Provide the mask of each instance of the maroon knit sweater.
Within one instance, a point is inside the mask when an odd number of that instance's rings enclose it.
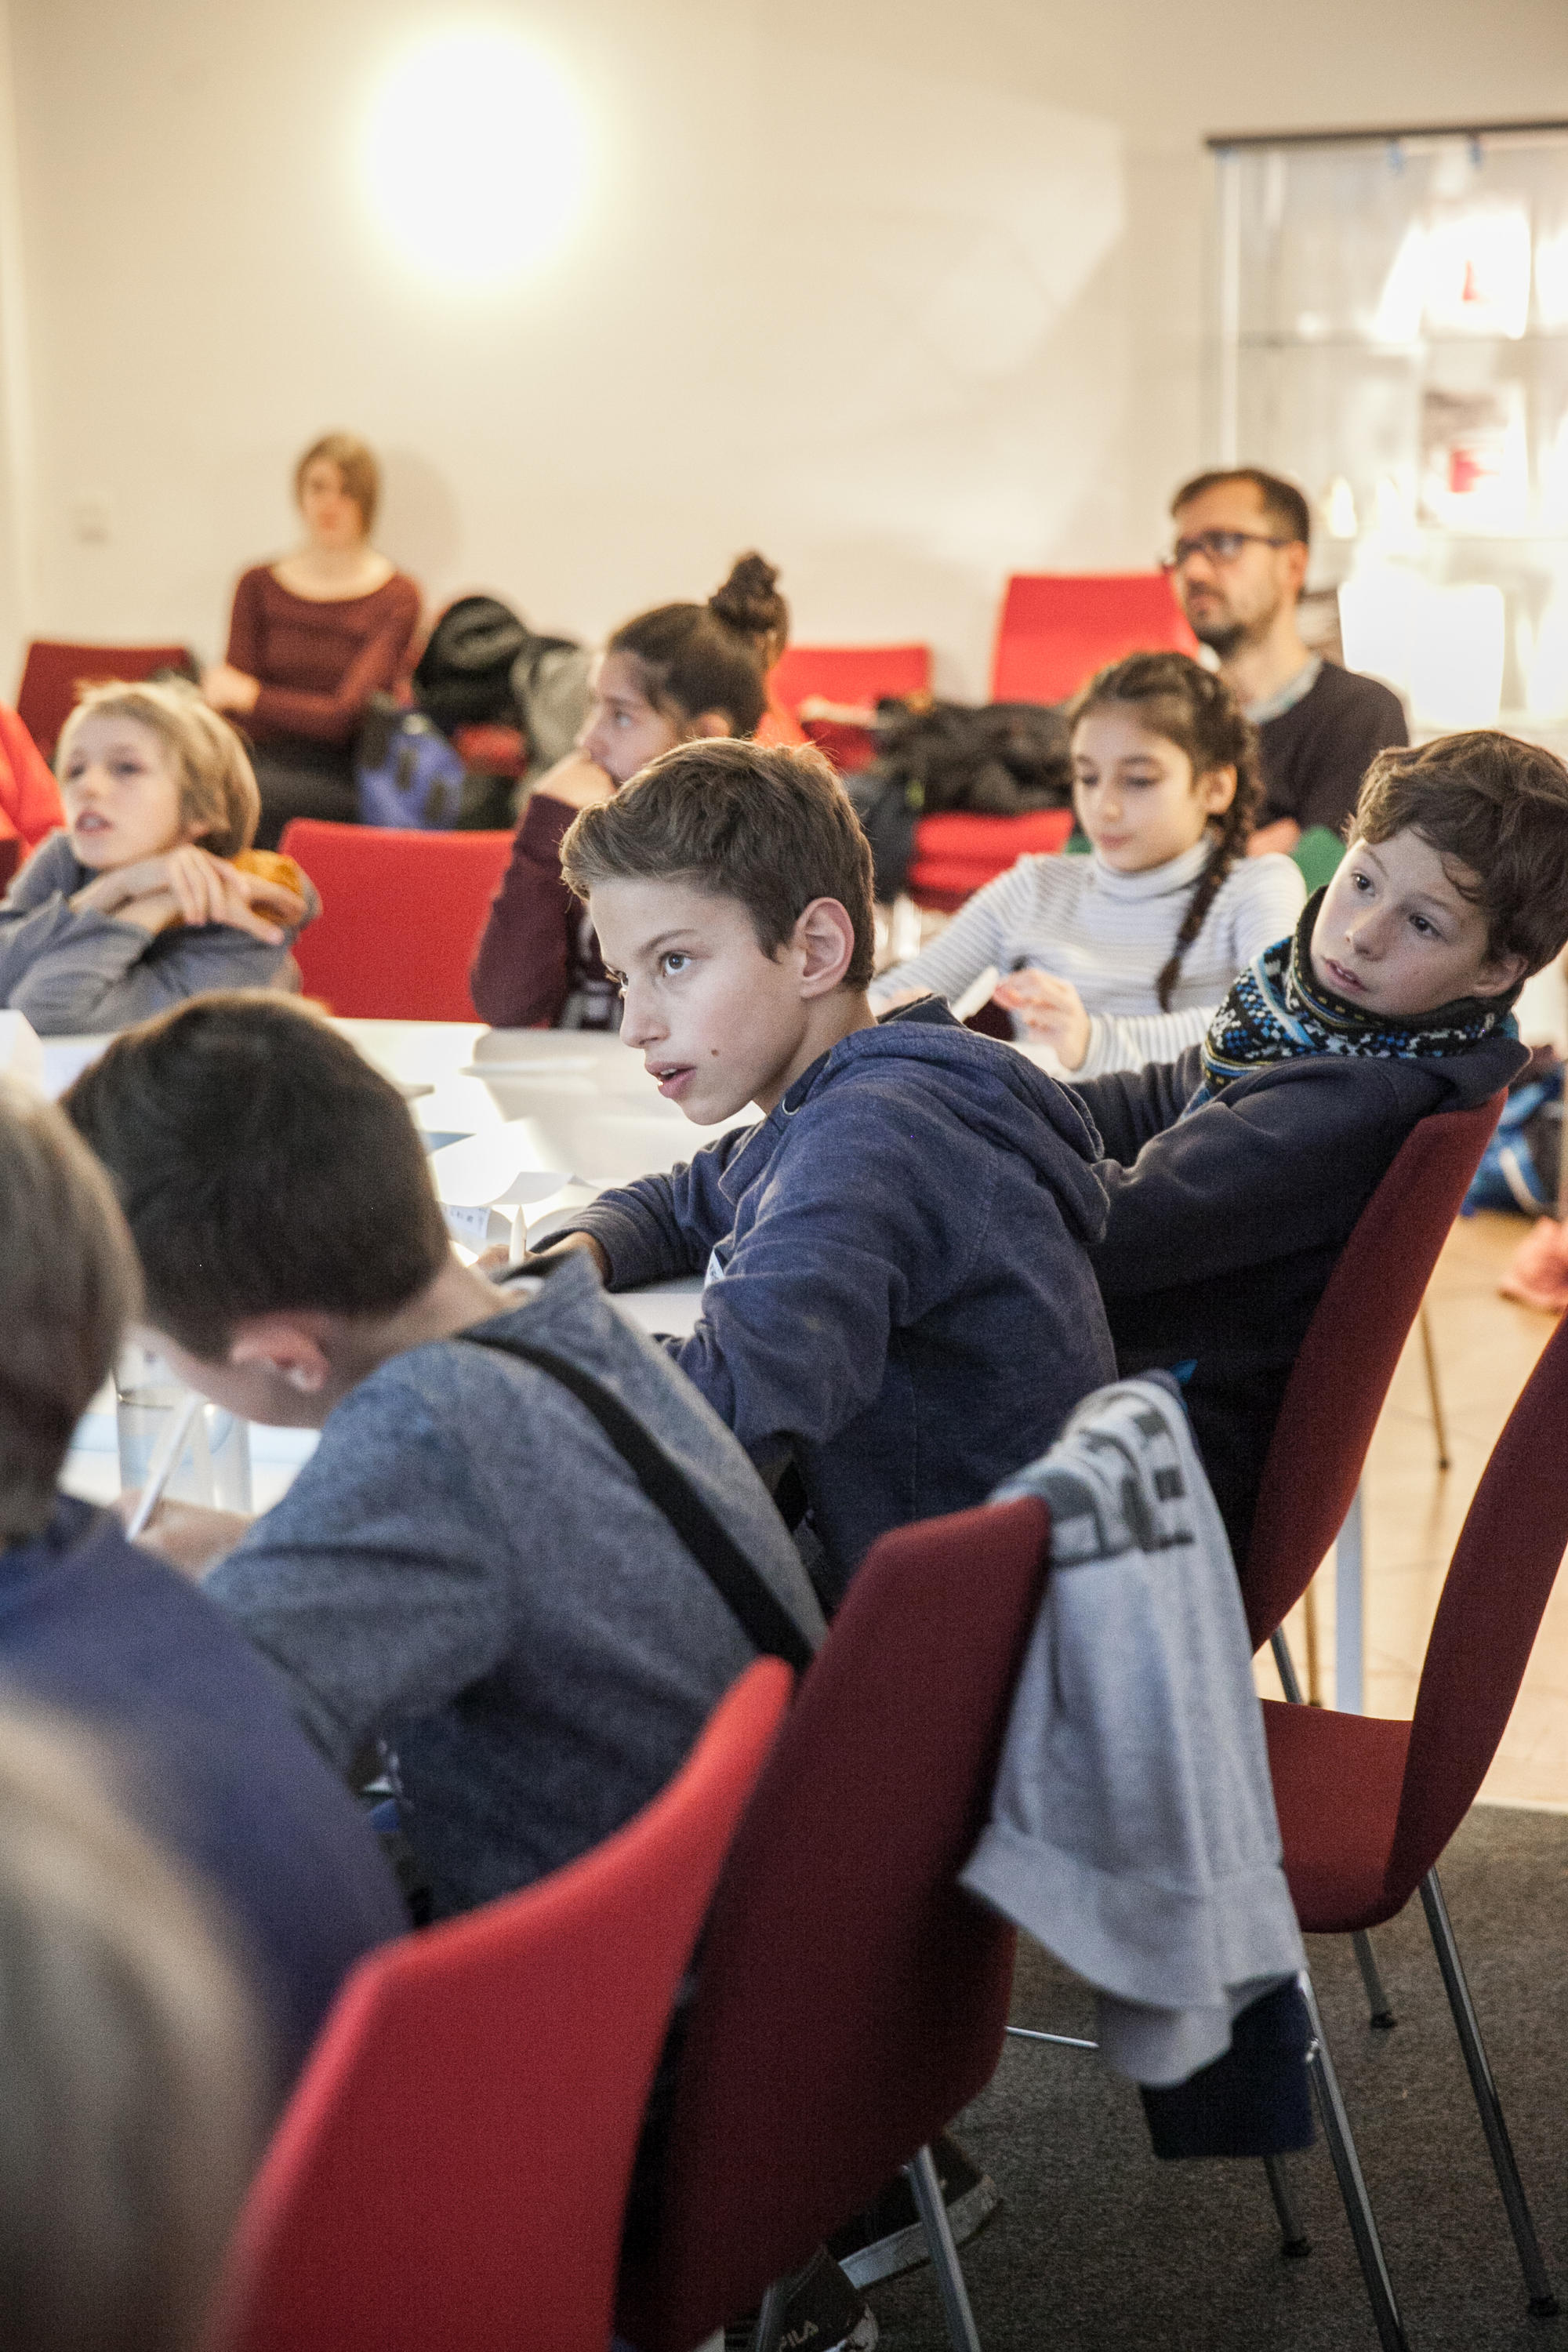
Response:
[[[246,572],[236,588],[227,655],[231,667],[262,682],[258,702],[240,722],[259,747],[303,738],[325,744],[346,744],[355,735],[371,694],[393,687],[419,618],[420,593],[414,581],[398,572],[371,594],[338,600],[306,599],[289,592],[264,565]]]

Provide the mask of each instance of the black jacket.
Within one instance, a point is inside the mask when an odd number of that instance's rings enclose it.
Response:
[[[1175,1062],[1100,1076],[1075,1089],[1100,1129],[1107,1157],[1098,1170],[1111,1202],[1105,1237],[1090,1250],[1122,1373],[1193,1364],[1184,1388],[1194,1428],[1237,1560],[1244,1558],[1262,1468],[1289,1370],[1340,1251],[1410,1129],[1429,1112],[1474,1107],[1507,1085],[1528,1058],[1516,1038],[1498,1033],[1463,1054],[1418,1061],[1323,1055],[1268,1066],[1233,1082],[1185,1120],[1179,1116],[1202,1082],[1201,1047],[1192,1047]]]

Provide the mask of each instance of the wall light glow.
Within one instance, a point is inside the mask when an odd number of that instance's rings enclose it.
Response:
[[[440,33],[405,53],[384,79],[373,99],[363,152],[367,190],[382,226],[404,257],[426,276],[458,287],[491,288],[521,277],[564,243],[583,205],[588,175],[588,145],[581,110],[572,90],[552,65],[524,41],[495,28]]]

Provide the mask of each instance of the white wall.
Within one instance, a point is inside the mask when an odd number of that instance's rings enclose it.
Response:
[[[1378,12],[1347,0],[1101,1],[1094,9],[1029,0],[497,0],[486,18],[530,30],[584,92],[599,146],[595,196],[563,262],[505,297],[431,292],[389,257],[356,180],[356,141],[368,90],[393,56],[454,12],[425,0],[9,0],[24,232],[21,299],[7,281],[0,226],[0,387],[15,357],[22,391],[0,403],[0,489],[15,450],[32,501],[0,514],[0,686],[16,633],[180,638],[219,651],[233,575],[289,540],[288,470],[300,446],[330,425],[362,429],[385,455],[390,484],[383,541],[438,602],[463,586],[494,585],[540,625],[595,635],[646,603],[708,592],[739,548],[755,542],[782,565],[803,639],[927,637],[951,690],[983,692],[999,583],[1013,567],[1142,564],[1159,545],[1168,488],[1202,458],[1207,130],[1568,112],[1568,8],[1556,0],[1387,0]],[[9,161],[0,73],[0,212]]]

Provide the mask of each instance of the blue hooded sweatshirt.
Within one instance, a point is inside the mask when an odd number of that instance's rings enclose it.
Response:
[[[868,1546],[888,1528],[982,1502],[1000,1478],[1039,1455],[1079,1398],[1114,1376],[1113,1347],[1087,1251],[1103,1234],[1107,1213],[1097,1135],[1075,1098],[1005,1044],[973,1034],[929,997],[848,1035],[809,1067],[765,1119],[721,1137],[687,1165],[605,1193],[574,1221],[605,1249],[614,1289],[705,1271],[703,1311],[692,1337],[666,1346],[767,1475],[793,1455],[801,1474],[825,1562],[816,1572],[825,1605],[835,1605]]]

